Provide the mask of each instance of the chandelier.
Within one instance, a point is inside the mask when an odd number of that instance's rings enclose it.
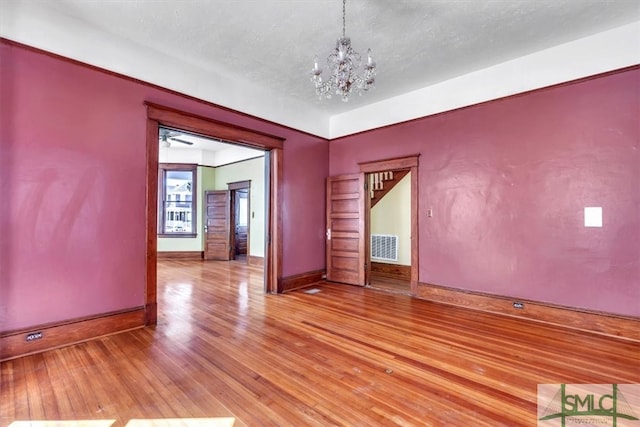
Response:
[[[361,63],[361,55],[352,48],[350,38],[346,37],[345,28],[345,11],[346,0],[343,1],[342,37],[337,39],[335,48],[331,54],[327,57],[327,64],[331,74],[325,82],[321,76],[323,70],[319,67],[317,54],[315,58],[311,79],[315,86],[316,94],[321,98],[331,98],[333,93],[340,96],[344,102],[347,102],[352,91],[356,90],[359,94],[375,87],[376,63],[372,60],[371,49],[368,49],[366,63],[363,68],[363,75],[356,74]]]

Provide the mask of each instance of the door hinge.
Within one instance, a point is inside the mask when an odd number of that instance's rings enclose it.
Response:
[[[331,229],[329,228],[327,228],[326,235],[327,240],[330,241],[331,239]]]

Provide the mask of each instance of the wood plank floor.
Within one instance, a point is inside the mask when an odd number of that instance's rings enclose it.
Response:
[[[0,365],[0,426],[8,426],[18,420],[112,420],[105,424],[83,424],[91,427],[135,425],[342,426],[536,426],[536,392],[538,383],[640,383],[640,349],[638,344],[495,315],[490,315],[369,289],[323,283],[313,287],[321,291],[312,295],[301,290],[284,295],[264,295],[261,270],[239,262],[160,261],[158,269],[159,325],[11,361]],[[136,424],[130,420],[184,419],[173,423],[159,421]],[[201,424],[189,424],[186,419],[200,418]]]
[[[411,293],[410,283],[408,280],[404,280],[393,278],[386,277],[382,275],[376,274],[375,272],[371,272],[369,287],[376,289],[381,290],[398,293],[402,293],[408,295]]]

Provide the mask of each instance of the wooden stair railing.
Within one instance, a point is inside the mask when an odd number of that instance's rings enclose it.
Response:
[[[370,174],[369,185],[369,190],[371,201],[371,207],[373,207],[392,189],[409,173],[409,170],[401,170],[397,171],[388,171],[372,173]]]

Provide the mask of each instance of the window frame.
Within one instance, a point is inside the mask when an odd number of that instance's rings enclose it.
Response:
[[[198,234],[197,221],[197,212],[198,194],[197,190],[198,164],[174,163],[158,163],[158,213],[157,236],[164,238],[197,238]],[[164,232],[166,222],[164,204],[166,200],[166,174],[170,171],[192,172],[192,187],[191,208],[192,228],[192,232]]]

